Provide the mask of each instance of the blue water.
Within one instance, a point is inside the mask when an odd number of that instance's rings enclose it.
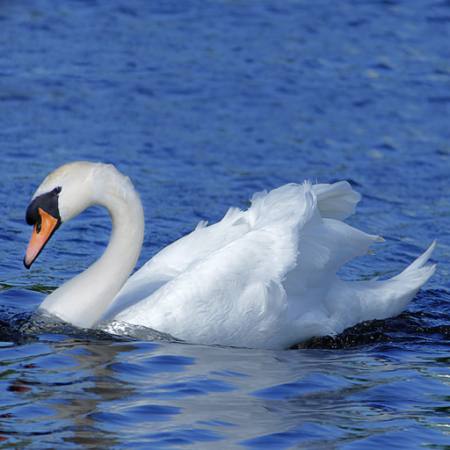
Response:
[[[450,3],[446,0],[324,1],[283,0],[83,1],[0,1],[0,218],[0,448],[259,448],[365,449],[370,448],[450,448],[450,280]],[[266,351],[120,339],[103,333],[83,332],[67,326],[33,323],[29,318],[46,294],[96,259],[108,241],[109,221],[106,212],[94,208],[61,228],[30,271],[23,269],[22,258],[31,231],[24,221],[24,211],[33,192],[47,173],[64,162],[83,159],[111,162],[133,179],[146,211],[146,237],[139,265],[203,220],[217,221],[230,205],[245,207],[253,192],[291,182],[349,180],[365,197],[350,223],[368,232],[384,235],[385,243],[375,246],[375,253],[346,265],[341,275],[348,279],[393,276],[436,238],[440,241],[433,257],[439,269],[401,317],[360,325],[334,338],[315,339],[293,350]]]

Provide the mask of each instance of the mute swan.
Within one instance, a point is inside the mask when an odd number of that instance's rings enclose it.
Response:
[[[425,265],[436,243],[400,274],[388,280],[347,282],[338,278],[336,272],[342,265],[357,256],[366,254],[371,243],[382,239],[353,228],[341,221],[353,213],[360,197],[345,180],[332,184],[289,184],[268,192],[254,194],[251,207],[245,212],[232,207],[220,222],[208,226],[202,221],[194,231],[163,249],[127,280],[140,254],[144,231],[144,213],[139,197],[128,177],[123,176],[114,166],[100,163],[77,162],[64,165],[47,176],[34,195],[26,213],[26,220],[34,229],[24,260],[25,267],[29,268],[57,228],[95,203],[107,208],[112,220],[112,234],[105,252],[92,266],[48,295],[39,308],[76,326],[90,328],[111,319],[129,324],[148,327],[190,342],[264,348],[284,348],[311,337],[339,333],[361,321],[386,318],[399,314],[436,269],[434,265]]]

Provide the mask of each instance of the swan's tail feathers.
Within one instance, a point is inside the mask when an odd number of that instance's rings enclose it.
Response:
[[[399,283],[403,288],[409,292],[409,298],[403,306],[403,309],[415,295],[420,288],[425,284],[434,273],[436,269],[436,264],[427,264],[428,261],[436,245],[436,240],[429,247],[429,248],[411,264],[402,272],[391,280],[394,283]]]
[[[426,264],[437,242],[433,242],[427,250],[402,272],[398,275],[388,280],[375,280],[360,282],[341,282],[340,288],[343,288],[348,300],[356,301],[359,305],[360,314],[359,321],[390,318],[400,314],[414,297],[418,291],[428,280],[434,273],[436,268],[436,264]],[[353,304],[352,307],[358,308],[357,304]],[[346,326],[350,326],[354,324],[346,324]]]
[[[402,272],[400,274],[385,282],[387,283],[389,288],[394,288],[397,293],[398,291],[398,299],[393,303],[392,307],[394,311],[388,317],[396,315],[403,311],[418,291],[429,279],[434,273],[436,269],[436,264],[426,264],[430,257],[436,245],[436,241],[433,241],[429,248]]]
[[[342,181],[331,184],[317,184],[312,186],[313,191],[316,196],[319,210],[322,217],[342,220],[348,217],[354,213],[356,205],[361,200],[361,195],[352,189],[351,185],[346,181]]]
[[[410,279],[423,278],[429,271],[429,275],[424,279],[423,284],[431,277],[435,270],[436,265],[426,265],[434,250],[436,245],[436,239],[424,253],[420,256],[402,272],[392,279]]]

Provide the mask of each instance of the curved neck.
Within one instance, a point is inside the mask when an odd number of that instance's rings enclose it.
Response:
[[[97,194],[87,202],[87,206],[98,204],[107,207],[112,220],[112,231],[109,244],[101,257],[85,271],[67,282],[48,296],[41,305],[40,308],[76,326],[87,328],[92,327],[101,317],[128,278],[138,259],[142,245],[144,232],[144,216],[141,202],[130,181],[123,177],[119,187],[116,180],[105,181],[105,185],[97,187]]]

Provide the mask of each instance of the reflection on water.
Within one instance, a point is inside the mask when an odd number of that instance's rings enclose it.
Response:
[[[241,443],[246,446],[282,448],[296,444],[322,447],[359,441],[384,446],[403,429],[415,432],[405,441],[413,448],[425,435],[429,441],[443,444],[448,423],[448,398],[444,395],[448,374],[448,358],[433,356],[417,358],[418,349],[374,348],[368,350],[320,350],[274,351],[221,348],[172,343],[89,341],[65,338],[59,335],[41,336],[41,341],[21,346],[19,354],[12,345],[0,348],[2,397],[1,410],[2,436],[8,439],[9,445],[25,446],[38,436],[40,444],[51,446],[58,442],[105,448],[132,442],[136,445],[177,445],[217,441]]]

